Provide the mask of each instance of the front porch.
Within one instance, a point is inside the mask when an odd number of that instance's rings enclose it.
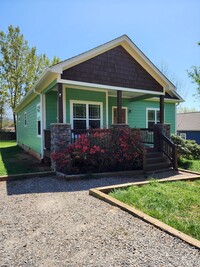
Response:
[[[171,169],[169,168],[177,169],[177,154],[176,147],[167,135],[169,136],[169,125],[157,124],[159,125],[155,125],[154,129],[142,128],[141,129],[131,128],[131,132],[139,132],[141,137],[141,141],[146,149],[143,152],[143,170],[146,172],[150,171],[154,171],[164,169]],[[44,154],[46,157],[51,158],[51,152],[60,151],[65,147],[76,142],[82,135],[87,137],[93,134],[98,133],[109,134],[109,129],[95,129],[85,130],[81,129],[77,130],[71,129],[70,125],[66,125],[67,129],[63,135],[62,131],[57,130],[56,134],[51,132],[50,130],[44,130],[44,138],[45,142]],[[58,124],[54,124],[52,130],[56,128],[60,129],[59,125],[65,130],[65,124]],[[52,136],[56,137],[57,144],[51,141]],[[57,136],[61,134],[65,138],[60,140]]]

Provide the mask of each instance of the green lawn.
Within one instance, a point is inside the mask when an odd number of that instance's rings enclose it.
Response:
[[[45,168],[50,170],[49,166],[44,166],[37,160],[26,153],[18,146],[17,145],[15,141],[0,141],[0,176],[5,175],[18,174],[34,172],[42,171]]]
[[[139,209],[145,213],[195,238],[200,240],[200,179],[195,181],[188,181],[180,182],[182,181],[174,182],[160,183],[153,181],[148,185],[140,186],[133,186],[123,190],[116,190],[110,193],[111,196],[131,206],[133,206]]]

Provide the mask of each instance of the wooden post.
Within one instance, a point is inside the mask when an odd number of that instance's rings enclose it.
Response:
[[[62,87],[62,83],[58,83],[58,92],[57,96],[58,102],[58,123],[63,123],[63,100]]]
[[[164,124],[164,95],[161,95],[160,98],[160,123]]]
[[[122,122],[122,92],[123,91],[119,90],[117,92],[117,124],[121,124]]]

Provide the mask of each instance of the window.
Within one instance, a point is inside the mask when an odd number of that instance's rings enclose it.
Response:
[[[158,109],[147,109],[147,128],[153,129],[155,123],[156,124],[160,122],[160,110]]]
[[[25,111],[24,113],[24,124],[25,128],[27,124],[27,115]]]
[[[91,103],[74,103],[72,104],[73,110],[73,117],[72,119],[73,129],[83,129],[96,128],[100,128],[101,126],[101,104]]]
[[[113,124],[117,124],[117,107],[112,107],[112,122]],[[127,124],[127,109],[126,107],[122,107],[122,124]]]
[[[37,121],[37,135],[40,136],[41,134],[41,107],[39,103],[36,107],[36,111]]]
[[[180,133],[180,136],[181,138],[186,140],[186,133]]]

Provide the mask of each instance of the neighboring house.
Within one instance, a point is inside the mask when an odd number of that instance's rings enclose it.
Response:
[[[189,112],[187,113],[181,113],[177,114],[177,134],[181,136],[181,137],[185,139],[194,140],[199,144],[200,144],[200,112]]]
[[[27,94],[16,109],[17,119],[17,140],[18,144],[27,149],[41,159],[44,157],[45,147],[47,148],[44,132],[49,130],[51,123],[66,123],[71,124],[71,129],[108,128],[115,123],[125,123],[134,128],[152,128],[157,122],[170,124],[171,133],[175,133],[176,129],[175,121],[176,113],[176,104],[184,100],[176,93],[176,88],[155,66],[127,36],[124,35],[100,46],[50,67],[46,69],[33,87]]]

